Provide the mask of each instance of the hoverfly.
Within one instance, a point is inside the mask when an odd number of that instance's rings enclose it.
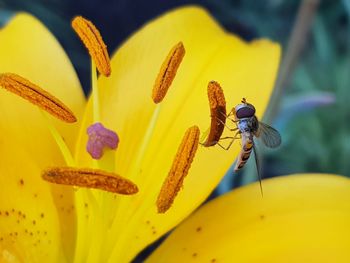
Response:
[[[260,169],[259,160],[256,152],[256,148],[254,140],[254,137],[260,138],[265,146],[270,148],[274,148],[278,147],[281,143],[281,137],[279,132],[275,129],[268,125],[264,123],[259,121],[255,115],[255,107],[251,104],[247,102],[245,98],[243,98],[240,104],[234,107],[231,111],[226,117],[237,125],[237,128],[231,129],[229,130],[237,132],[233,137],[223,137],[219,140],[230,139],[232,140],[226,148],[218,143],[218,145],[226,150],[230,148],[235,139],[241,139],[242,147],[235,166],[234,171],[236,172],[243,168],[250,156],[253,150],[254,155],[259,179],[261,191],[262,192]]]

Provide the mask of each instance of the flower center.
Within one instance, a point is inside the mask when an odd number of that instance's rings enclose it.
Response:
[[[77,211],[77,236],[74,262],[84,262],[86,258],[91,262],[97,262],[101,254],[104,235],[108,229],[111,233],[113,244],[110,257],[111,260],[121,253],[122,243],[128,232],[120,229],[119,221],[115,219],[127,210],[126,220],[130,219],[128,229],[139,223],[138,219],[147,207],[134,206],[126,210],[127,202],[119,202],[117,209],[109,207],[117,196],[103,193],[103,191],[126,195],[133,195],[139,192],[137,185],[131,181],[135,179],[142,162],[160,111],[160,105],[157,105],[135,159],[135,163],[127,179],[114,173],[104,171],[100,169],[77,168],[73,157],[69,149],[53,125],[48,126],[66,161],[68,167],[55,167],[44,170],[41,177],[48,182],[79,187],[75,194],[75,204]],[[91,57],[93,123],[87,128],[88,138],[86,149],[93,159],[102,159],[106,148],[114,150],[118,147],[119,139],[117,133],[107,128],[100,122],[99,101],[96,69],[107,78],[111,73],[111,67],[106,47],[96,27],[89,21],[81,17],[76,17],[72,22],[72,26],[88,50]],[[191,126],[186,132],[179,146],[172,165],[159,191],[156,205],[159,213],[165,213],[173,204],[179,192],[188,173],[198,148],[200,132],[198,126]],[[28,100],[54,116],[66,122],[73,122],[77,120],[72,112],[63,103],[34,84],[16,74],[0,74],[0,85]],[[151,97],[155,104],[162,102],[167,93],[185,54],[185,49],[182,42],[178,42],[169,52],[160,69],[154,84]],[[212,117],[212,124],[213,134],[208,140],[212,142],[221,136],[220,120],[224,121],[226,103],[220,86],[215,82],[210,82],[208,92]],[[89,204],[88,213],[89,217],[86,217],[86,204]],[[102,162],[95,162],[97,168],[102,166]],[[86,253],[87,248],[95,248],[90,250]],[[94,191],[89,189],[97,189],[102,191]],[[140,200],[144,197],[139,194]]]

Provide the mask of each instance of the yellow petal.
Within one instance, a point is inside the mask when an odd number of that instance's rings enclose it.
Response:
[[[250,103],[254,104],[260,117],[266,108],[276,75],[280,53],[280,46],[265,39],[247,43],[235,36],[227,33],[214,21],[206,11],[198,7],[188,7],[175,10],[148,24],[126,42],[112,58],[113,73],[109,79],[103,77],[99,78],[101,114],[102,121],[106,127],[111,128],[119,134],[120,142],[116,155],[116,172],[135,182],[141,191],[131,198],[117,198],[112,204],[111,212],[116,214],[102,254],[114,261],[128,261],[144,247],[173,227],[195,209],[210,193],[218,183],[236,156],[239,150],[239,143],[235,144],[230,151],[226,152],[219,148],[208,149],[204,148],[199,149],[190,171],[184,182],[184,188],[179,193],[169,211],[162,216],[157,213],[155,203],[162,184],[168,173],[184,132],[193,125],[198,125],[203,132],[210,126],[210,112],[207,96],[207,85],[209,81],[216,80],[222,85],[230,108],[239,103],[242,97],[246,97]],[[161,66],[170,49],[179,41],[183,42],[186,52],[175,78],[163,102],[156,107],[151,98],[152,87]],[[92,122],[90,102],[87,110],[81,134],[81,141],[77,148],[77,156],[81,165],[91,165],[91,160],[85,150],[87,138],[85,134],[86,127]]]
[[[2,161],[0,168],[1,180],[1,199],[0,210],[14,209],[26,213],[28,220],[37,220],[41,212],[45,213],[45,230],[52,235],[50,246],[41,248],[42,241],[37,247],[47,252],[54,257],[61,246],[60,234],[64,236],[65,240],[64,245],[68,255],[72,255],[74,247],[75,230],[72,194],[71,188],[51,186],[40,178],[41,170],[48,166],[65,164],[63,159],[50,133],[42,114],[33,105],[14,95],[0,88],[0,107],[1,115],[0,124],[1,136],[0,143],[1,147],[0,154]],[[47,29],[35,18],[27,14],[18,14],[5,27],[0,30],[0,72],[13,72],[21,75],[53,94],[71,108],[77,117],[80,118],[84,103],[84,97],[77,77],[67,56],[57,41]],[[72,146],[75,140],[78,124],[70,125],[52,120],[68,144]],[[30,242],[31,247],[40,237],[35,236],[36,240],[26,239],[23,228],[19,228],[18,251],[22,253]],[[4,221],[1,225],[1,233],[8,235],[9,223],[13,232],[16,228],[16,220],[14,216],[12,221]],[[23,189],[18,187],[19,177],[23,177],[27,186]],[[30,222],[26,226],[30,232]],[[33,197],[37,190],[38,198]],[[57,209],[53,203],[57,203]],[[51,246],[52,250],[46,250]]]
[[[349,262],[350,254],[349,246],[350,242],[350,180],[344,177],[332,175],[308,174],[310,175],[295,175],[275,178],[263,181],[265,195],[262,199],[256,189],[260,187],[257,183],[235,190],[207,204],[177,228],[161,246],[151,255],[148,262],[269,262]]]
[[[11,258],[19,262],[55,262],[59,258],[65,259],[62,248],[60,226],[57,208],[56,207],[49,187],[40,177],[41,170],[39,166],[31,160],[31,156],[15,142],[11,142],[2,139],[0,150],[0,183],[1,187],[0,196],[0,262],[11,262]],[[64,209],[63,213],[75,213],[70,207],[65,207],[63,202],[58,209]],[[70,242],[68,237],[66,242]]]

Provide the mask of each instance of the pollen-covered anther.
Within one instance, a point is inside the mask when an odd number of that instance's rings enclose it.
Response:
[[[185,134],[179,147],[171,168],[166,179],[163,184],[157,199],[157,205],[158,213],[164,213],[170,208],[173,203],[176,196],[180,190],[183,184],[184,179],[188,173],[198,148],[199,138],[200,132],[198,126],[193,126],[187,130]]]
[[[117,134],[113,131],[106,128],[100,123],[96,123],[88,127],[87,132],[87,133],[89,137],[86,148],[87,152],[91,155],[92,158],[96,159],[100,159],[103,155],[104,148],[115,149],[117,148],[119,142],[119,138]]]
[[[114,193],[122,194],[127,195],[131,195],[137,193],[138,189],[137,185],[129,180],[118,175],[113,173],[103,171],[103,170],[83,168],[63,167],[52,167],[54,168],[49,168],[43,171],[42,176],[43,179],[49,182],[57,184],[69,185],[81,187],[98,189]]]
[[[77,120],[72,111],[65,105],[59,100],[52,95],[35,84],[24,78],[16,74],[12,73],[2,73],[0,76],[0,86],[9,91],[19,96],[36,105],[42,109],[46,111],[57,118],[63,121],[70,123],[76,122]]]
[[[105,44],[98,29],[96,28],[92,22],[80,16],[78,16],[73,19],[71,24],[73,28],[80,38],[84,44],[95,63],[98,70],[102,75],[109,76],[111,73],[111,68],[109,55]]]
[[[184,43],[180,42],[174,46],[170,51],[168,55],[162,65],[159,72],[153,87],[152,96],[154,103],[158,103],[163,100],[171,84],[176,75],[176,73],[185,54],[185,49],[183,44]]]
[[[211,122],[210,131],[206,141],[203,145],[207,147],[214,146],[219,140],[223,132],[225,126],[226,118],[226,103],[223,91],[219,83],[214,81],[209,82],[207,91],[208,95],[210,109],[211,115]]]

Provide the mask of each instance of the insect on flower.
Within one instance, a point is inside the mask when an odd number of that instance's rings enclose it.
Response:
[[[212,114],[212,127],[218,127],[219,125],[223,126],[236,133],[232,136],[221,137],[223,129],[217,132],[212,138],[220,138],[215,141],[210,141],[209,136],[207,140],[203,145],[207,147],[217,144],[225,150],[229,150],[231,146],[236,139],[241,139],[242,147],[235,166],[234,171],[236,172],[243,168],[250,156],[253,150],[260,184],[261,192],[262,193],[261,177],[260,170],[259,157],[258,159],[254,138],[255,137],[260,138],[265,146],[272,148],[278,147],[281,143],[281,137],[278,131],[272,127],[264,123],[259,121],[255,114],[255,107],[251,104],[247,102],[244,97],[241,102],[230,111],[228,115],[225,114],[226,110],[222,111],[217,110],[215,114]],[[233,128],[229,128],[226,123],[226,119],[234,123],[237,127]],[[230,140],[228,146],[224,147],[219,141]],[[221,108],[225,109],[224,102]],[[222,99],[224,101],[223,93],[221,93]]]
[[[237,128],[231,129],[232,130],[237,130],[237,131],[234,137],[231,137],[231,141],[229,145],[224,149],[229,149],[233,142],[237,138],[241,138],[242,142],[242,148],[238,157],[234,170],[235,172],[243,168],[250,156],[253,150],[254,155],[259,178],[260,186],[262,193],[261,180],[260,167],[255,144],[254,137],[260,138],[265,146],[270,148],[274,148],[278,147],[281,143],[281,138],[280,134],[277,130],[270,126],[264,123],[259,121],[255,115],[255,107],[251,104],[247,102],[245,98],[243,98],[240,104],[233,108],[226,118],[237,124]],[[232,116],[234,118],[229,118]]]

